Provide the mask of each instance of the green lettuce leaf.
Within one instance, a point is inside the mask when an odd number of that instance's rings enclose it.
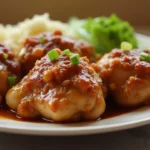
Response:
[[[98,53],[102,53],[102,54],[106,53],[110,51],[114,48],[120,48],[120,46],[121,42],[125,41],[130,42],[133,46],[133,48],[137,48],[137,41],[135,37],[135,33],[133,29],[129,23],[125,21],[123,21],[115,15],[113,15],[109,17],[101,17],[84,19],[72,18],[70,19],[69,24],[71,29],[77,37],[85,40],[89,42],[95,47],[95,51]]]

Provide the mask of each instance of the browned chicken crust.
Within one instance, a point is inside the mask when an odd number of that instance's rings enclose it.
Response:
[[[20,66],[16,59],[15,58],[14,54],[13,54],[11,49],[7,46],[1,43],[0,44],[0,104],[2,103],[2,99],[3,100],[8,89],[10,88],[8,82],[8,76],[15,75],[19,78],[20,74]]]
[[[47,55],[41,59],[42,60],[37,61],[33,69],[29,73],[28,75],[24,77],[20,83],[8,91],[6,98],[6,101],[9,107],[16,111],[19,116],[26,118],[34,118],[38,116],[42,116],[46,118],[51,119],[55,121],[62,121],[75,119],[76,120],[83,118],[88,120],[93,119],[100,117],[103,113],[105,109],[105,103],[102,90],[102,84],[101,80],[98,75],[89,63],[89,60],[85,57],[80,57],[80,63],[77,65],[73,65],[70,60],[69,56],[61,56],[55,61],[50,61]]]
[[[25,54],[20,57],[20,59],[23,69],[23,71],[25,74],[29,72],[33,67],[36,61],[37,60],[44,56],[47,52],[55,48],[60,48],[61,50],[70,49],[71,51],[72,52],[80,54],[80,56],[87,56],[92,62],[94,59],[94,49],[91,45],[86,42],[80,40],[76,40],[72,39],[69,37],[64,36],[61,31],[55,30],[57,31],[55,31],[51,33],[49,32],[40,34],[36,36],[30,37],[25,40],[22,50],[25,51]]]
[[[141,61],[140,58],[140,53],[143,52],[150,53],[150,50],[138,50],[124,51],[119,49],[115,49],[110,52],[111,53],[105,55],[98,63],[98,64],[100,68],[100,74],[101,78],[103,78],[105,83],[109,89],[109,90],[118,104],[122,106],[138,106],[144,104],[149,104],[150,102],[150,63],[145,61]]]

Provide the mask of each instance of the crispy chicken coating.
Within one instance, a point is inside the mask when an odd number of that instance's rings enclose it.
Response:
[[[19,80],[20,72],[20,66],[18,62],[15,58],[14,54],[13,54],[11,49],[5,45],[4,46],[1,42],[0,45],[0,103],[1,105],[2,101],[4,98],[7,91],[10,87],[8,80],[9,75],[10,76],[14,76],[15,75]]]
[[[72,52],[80,54],[80,56],[87,56],[92,62],[94,59],[94,48],[89,44],[88,43],[81,40],[75,40],[69,37],[64,36],[61,31],[55,30],[57,31],[55,31],[51,33],[49,32],[40,34],[36,36],[30,37],[25,40],[24,45],[20,53],[21,54],[19,58],[22,65],[22,69],[24,73],[25,74],[26,74],[33,68],[36,61],[37,60],[44,56],[51,50],[55,48],[60,48],[61,50],[70,49],[71,51]]]
[[[23,78],[21,82],[8,91],[6,98],[6,102],[9,107],[17,112],[18,115],[24,118],[34,118],[40,116],[56,121],[77,120],[82,118],[88,120],[95,119],[99,117],[104,113],[105,109],[105,103],[103,95],[102,86],[102,82],[98,75],[95,71],[91,66],[87,57],[80,57],[80,63],[77,65],[73,65],[70,60],[70,57],[61,55],[57,60],[51,61],[46,54],[42,59],[37,61],[33,69]],[[56,50],[61,53],[60,49]]]
[[[137,50],[125,51],[118,49],[114,49],[113,51],[108,54],[104,55],[102,59],[98,61],[98,64],[100,68],[100,75],[103,80],[104,78],[104,81],[108,88],[110,93],[114,98],[117,103],[122,106],[132,107],[137,106],[144,104],[149,104],[150,102],[150,92],[149,94],[150,88],[150,63],[145,61],[141,61],[140,58],[140,54],[141,52],[150,53],[150,50]]]

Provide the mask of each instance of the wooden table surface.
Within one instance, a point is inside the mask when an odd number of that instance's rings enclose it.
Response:
[[[132,150],[150,150],[150,125],[146,125],[138,128],[122,131],[103,134],[95,135],[67,137],[54,137],[34,136],[20,135],[10,134],[0,133],[0,150],[81,150]],[[138,27],[138,31],[141,33],[145,33],[150,36],[150,31],[145,28],[143,29],[139,29]]]

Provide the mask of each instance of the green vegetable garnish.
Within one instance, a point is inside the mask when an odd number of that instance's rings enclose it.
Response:
[[[73,65],[78,65],[80,63],[80,59],[79,54],[74,54],[70,56],[70,59]]]
[[[17,77],[13,75],[14,76],[8,76],[8,78],[7,78],[9,86],[14,86],[16,84],[17,78]]]
[[[39,39],[40,43],[43,44],[44,44],[44,40],[45,41],[43,36],[42,35]]]
[[[48,52],[48,56],[51,61],[56,60],[59,56],[58,52],[54,49],[55,50],[52,50]]]
[[[121,49],[125,51],[133,50],[132,49],[132,44],[128,42],[122,42],[121,45]]]
[[[8,54],[6,53],[3,54],[4,59],[7,59],[8,58]]]
[[[101,81],[102,79],[102,83],[104,83],[104,79],[102,77]]]
[[[60,54],[65,55],[69,55],[71,53],[69,49],[67,49],[61,52],[63,53]]]
[[[113,15],[109,17],[101,17],[85,19],[81,20],[76,18],[72,18],[69,22],[69,23],[71,30],[77,38],[80,38],[85,40],[92,44],[94,46],[95,50],[97,53],[101,53],[103,54],[109,52],[114,48],[120,48],[120,46],[121,42],[126,41],[132,44],[133,46],[133,48],[137,48],[137,41],[135,37],[135,34],[133,29],[129,23],[125,21],[123,21],[115,15]]]
[[[150,62],[150,54],[143,52],[141,53],[140,54],[140,60]]]

